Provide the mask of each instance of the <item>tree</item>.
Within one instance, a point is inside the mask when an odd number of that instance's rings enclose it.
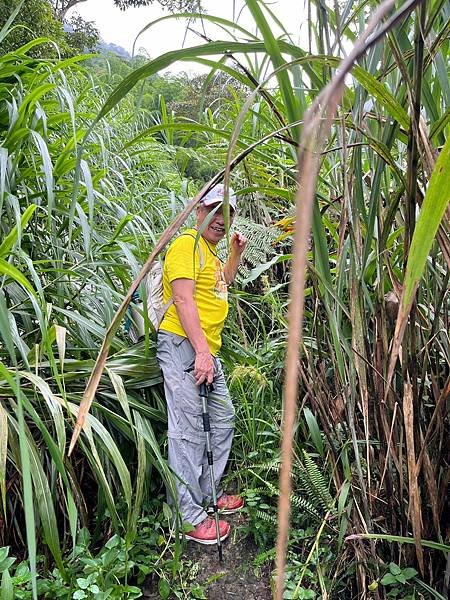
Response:
[[[15,50],[33,39],[40,37],[47,37],[56,43],[60,51],[64,55],[68,54],[69,48],[62,23],[55,18],[48,0],[26,0],[12,24],[16,27],[11,28],[1,45],[1,55]],[[0,29],[2,28],[19,3],[19,0],[0,0]],[[33,56],[38,57],[56,55],[56,50],[53,44],[38,45],[29,53]]]
[[[74,15],[63,23],[56,18],[49,0],[25,0],[17,16],[11,29],[2,43],[1,54],[13,51],[34,39],[40,37],[50,38],[54,43],[41,44],[31,50],[30,55],[37,57],[55,57],[59,54],[65,57],[95,50],[99,39],[99,33],[94,23],[86,21],[78,15]],[[19,5],[19,0],[0,0],[0,28],[5,24],[13,11]]]
[[[94,51],[96,50],[99,39],[99,32],[94,23],[90,21],[85,21],[79,14],[74,14],[65,22],[66,30],[66,34],[69,46],[76,52],[79,53]]]
[[[201,9],[201,0],[156,0],[160,5],[172,12],[183,11],[190,12],[194,12]],[[50,0],[56,16],[60,21],[64,20],[67,13],[70,9],[87,0]],[[132,7],[138,7],[147,6],[154,3],[155,0],[113,0],[114,4],[122,10]]]

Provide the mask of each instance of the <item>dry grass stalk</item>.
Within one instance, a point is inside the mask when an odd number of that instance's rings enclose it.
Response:
[[[386,0],[374,13],[365,31],[359,38],[349,55],[344,59],[330,82],[317,97],[305,115],[299,155],[299,184],[296,196],[296,213],[288,322],[289,326],[285,366],[284,399],[284,416],[282,446],[282,464],[280,474],[280,492],[278,512],[278,530],[276,563],[277,573],[276,600],[283,600],[286,551],[290,519],[290,508],[293,433],[296,415],[298,387],[298,351],[302,341],[302,324],[304,304],[304,291],[306,259],[320,154],[342,95],[345,79],[357,59],[361,56],[401,19],[409,14],[421,0],[412,0],[408,2],[398,11],[373,35],[374,30],[395,5],[395,0]]]
[[[418,482],[418,475],[416,467],[414,436],[414,423],[413,394],[411,382],[405,382],[405,388],[403,402],[403,413],[405,428],[407,452],[408,477],[409,481],[409,497],[410,503],[409,508],[410,518],[412,523],[413,533],[415,541],[416,553],[419,565],[422,575],[424,574],[424,567],[423,550],[421,541],[422,535],[422,529],[421,506]]]

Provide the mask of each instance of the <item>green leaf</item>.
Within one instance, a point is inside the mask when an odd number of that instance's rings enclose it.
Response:
[[[306,588],[300,587],[298,591],[298,596],[300,600],[310,600],[316,597],[316,594],[314,590]]]
[[[51,221],[54,203],[54,186],[53,169],[50,154],[46,142],[40,134],[35,131],[31,131],[32,137],[40,153],[42,164],[42,168],[44,173],[47,192],[47,215],[49,226]]]
[[[442,115],[433,125],[430,131],[430,139],[433,140],[433,138],[437,136],[444,131],[446,127],[450,124],[450,108],[448,108],[446,112],[442,114]]]
[[[14,592],[12,580],[7,568],[2,574],[2,578],[0,590],[0,595],[2,600],[14,600]]]
[[[16,560],[14,557],[4,558],[0,563],[0,573],[1,573],[6,570],[7,570],[13,565]]]
[[[100,592],[100,588],[95,584],[93,584],[89,586],[89,591],[94,594],[96,594]]]
[[[28,280],[17,268],[10,264],[2,258],[0,258],[0,274],[2,273],[14,280],[29,291],[33,295],[37,294]]]
[[[410,126],[410,119],[407,112],[399,103],[388,89],[386,85],[378,81],[375,77],[359,66],[355,65],[352,70],[352,74],[364,88],[372,95],[373,95],[380,104],[385,107],[388,112],[405,130],[408,130]]]
[[[138,33],[134,41],[133,50],[139,37],[145,32],[155,25],[165,20],[174,19],[178,20],[182,18],[188,19],[192,21],[198,19],[203,23],[205,21],[209,21],[219,26],[227,31],[227,27],[238,31],[243,34],[246,38],[255,40],[257,39],[253,33],[239,25],[239,24],[224,18],[204,13],[179,13],[166,15],[155,20],[149,23],[142,29]],[[134,56],[134,49],[133,54]]]
[[[9,545],[8,547],[4,547],[0,548],[0,564],[6,559],[9,553]]]
[[[273,34],[272,29],[264,15],[258,0],[247,0],[246,4],[252,15],[263,37],[267,53],[269,54],[274,68],[278,69],[286,63],[282,55],[279,43]],[[298,118],[298,107],[288,72],[284,69],[278,71],[277,78],[283,100],[285,105],[288,118],[290,123],[295,122]],[[299,135],[299,127],[294,128],[294,139],[298,139]]]
[[[163,514],[166,520],[166,522],[167,520],[169,523],[173,516],[172,508],[165,502],[163,502]]]
[[[105,547],[109,549],[115,548],[120,545],[120,538],[118,535],[114,535],[106,542]]]
[[[0,258],[4,258],[8,255],[14,244],[20,237],[21,232],[24,229],[38,207],[36,204],[30,204],[26,209],[21,218],[20,224],[16,225],[4,239],[0,246]]]
[[[397,574],[401,573],[401,568],[396,564],[392,562],[391,562],[389,566],[389,568],[390,572],[394,575],[399,575]]]
[[[80,588],[83,590],[87,589],[88,588],[90,583],[88,579],[84,578],[77,578],[76,582],[79,588]]]
[[[10,27],[17,15],[20,11],[24,2],[24,0],[20,0],[18,4],[12,12],[9,17],[6,21],[2,28],[0,32],[0,43],[1,43],[8,33],[10,29]]]
[[[404,292],[402,305],[404,309],[410,304],[418,284],[422,276],[430,250],[438,229],[450,200],[450,135],[438,158],[425,195],[414,232],[409,253],[404,284]]]
[[[381,579],[380,583],[383,585],[389,585],[395,583],[396,583],[396,577],[390,573],[388,573]]]
[[[408,580],[416,576],[418,573],[414,568],[410,568],[410,567],[402,570],[402,574],[406,580]]]
[[[193,598],[197,599],[198,600],[208,600],[207,596],[206,596],[204,588],[200,586],[195,586],[197,587],[191,588],[190,592]]]
[[[3,341],[11,359],[13,364],[15,364],[16,358],[16,354],[14,350],[14,344],[13,339],[11,333],[11,329],[8,317],[9,313],[8,308],[6,302],[5,295],[2,289],[0,289],[0,337]]]
[[[312,413],[308,407],[305,407],[304,412],[305,417],[312,440],[316,449],[321,456],[325,455],[324,454],[324,449],[323,442],[319,426],[315,417]]]
[[[159,593],[160,595],[163,600],[167,600],[169,598],[170,592],[170,586],[166,579],[160,579],[159,582],[158,587]]]
[[[263,273],[272,267],[273,265],[290,260],[292,255],[275,255],[271,260],[258,266],[253,268],[248,275],[243,281],[242,284],[245,285],[253,281],[259,277]]]
[[[20,387],[20,381],[18,377],[15,380],[0,360],[0,374],[8,383],[13,391],[17,401],[17,429],[19,440],[20,457],[23,492],[23,501],[25,516],[25,522],[27,541],[28,557],[30,565],[30,570],[32,574],[32,590],[33,600],[37,600],[36,554],[37,547],[33,496],[32,491],[32,471],[30,463],[30,456],[23,409],[23,394]]]
[[[338,503],[338,514],[340,517],[347,506],[347,500],[349,492],[351,488],[351,485],[349,481],[345,481],[343,485],[342,486],[339,496]]]
[[[403,544],[401,543],[415,544],[414,538],[402,536],[383,534],[352,534],[346,538],[346,540],[359,539],[365,539],[384,540],[396,543]],[[425,547],[434,549],[439,550],[445,554],[448,554],[450,551],[450,545],[438,542],[427,540],[422,539],[421,544]]]

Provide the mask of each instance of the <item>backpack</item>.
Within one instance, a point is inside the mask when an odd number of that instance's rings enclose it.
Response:
[[[149,272],[144,278],[141,285],[145,287],[148,321],[156,332],[162,321],[167,310],[173,303],[173,298],[170,298],[165,304],[163,298],[163,264],[157,259],[152,266]],[[144,303],[137,290],[133,295],[131,304],[127,312],[127,317],[125,323],[125,330],[134,344],[140,341],[145,335]],[[200,273],[203,269],[204,265],[204,258],[203,251],[199,243],[198,245],[200,264]]]

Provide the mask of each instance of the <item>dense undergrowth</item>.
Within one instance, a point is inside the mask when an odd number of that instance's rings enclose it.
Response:
[[[228,481],[245,495],[249,533],[261,549],[256,563],[274,561],[283,398],[283,375],[300,121],[305,110],[328,80],[351,41],[363,30],[370,4],[310,5],[319,22],[309,24],[309,52],[294,43],[284,30],[276,40],[267,25],[270,13],[254,0],[248,3],[262,38],[222,22],[227,43],[214,42],[148,62],[141,59],[131,67],[117,60],[32,58],[30,51],[48,40],[37,40],[0,57],[0,547],[3,598],[139,598],[145,577],[159,577],[160,597],[203,598],[204,591],[174,538],[164,490],[173,484],[165,460],[165,409],[153,338],[132,346],[123,328],[116,335],[88,421],[73,456],[67,457],[67,444],[87,379],[114,313],[157,239],[203,182],[225,166],[234,128],[240,126],[231,178],[241,203],[236,225],[250,238],[246,261],[233,291],[222,356],[237,409],[236,433]],[[445,521],[449,477],[446,411],[449,390],[448,213],[444,215],[435,243],[432,222],[419,239],[427,258],[391,385],[386,385],[394,326],[417,218],[439,154],[449,156],[448,4],[436,0],[417,9],[354,67],[321,162],[308,264],[293,481],[292,514],[285,598],[383,597],[444,598],[448,584],[448,534]],[[177,58],[208,55],[213,72],[203,82],[201,102],[190,104],[191,93],[169,95],[177,83],[156,74]],[[435,200],[436,211],[447,202],[444,173]],[[416,100],[420,107],[420,129],[413,128]],[[223,51],[236,53],[223,62]],[[232,30],[243,42],[227,36]]]

